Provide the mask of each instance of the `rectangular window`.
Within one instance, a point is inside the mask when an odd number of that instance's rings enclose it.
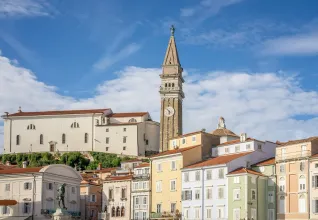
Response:
[[[275,218],[274,219],[275,214],[274,209],[269,209],[268,212],[268,220],[274,220]]]
[[[217,208],[217,214],[218,218],[224,218],[224,208]]]
[[[158,163],[157,166],[157,172],[162,172],[162,168],[161,163]]]
[[[189,210],[188,209],[184,209],[184,217],[185,219],[189,219]]]
[[[157,181],[156,184],[156,192],[161,192],[162,191],[162,187],[161,182],[163,181]]]
[[[315,168],[318,168],[318,163],[315,163]]]
[[[92,194],[91,197],[91,202],[96,202],[96,195]]]
[[[47,183],[47,189],[49,190],[53,190],[53,183]]]
[[[219,172],[218,175],[219,179],[224,179],[224,170],[225,169],[221,168],[217,171]]]
[[[246,150],[250,150],[251,149],[251,145],[249,144],[246,145]]]
[[[281,151],[281,157],[284,161],[286,158],[286,148],[282,148]]]
[[[210,208],[208,208],[206,209],[207,213],[206,217],[209,219],[213,218],[212,217],[212,209]]]
[[[212,170],[207,170],[207,175],[206,179],[209,180],[213,179],[212,178]]]
[[[111,138],[107,137],[106,138],[106,144],[109,144],[109,139]]]
[[[106,147],[106,151],[110,150],[109,149],[109,147]]]
[[[271,192],[268,192],[268,202],[270,203],[274,203],[274,194],[271,190]]]
[[[185,173],[184,174],[184,182],[188,182],[189,180],[189,173],[187,172]]]
[[[233,210],[234,220],[240,220],[241,219],[240,214],[240,209],[235,209]]]
[[[196,136],[192,136],[192,142],[196,142]]]
[[[262,150],[262,145],[260,144],[258,144],[258,150]]]
[[[234,177],[234,183],[240,183],[240,177],[238,176],[236,177]]]
[[[176,203],[171,203],[171,213],[174,213],[176,210]]]
[[[109,128],[106,128],[106,132],[109,132]]]
[[[30,213],[31,207],[31,203],[24,203],[23,208],[23,213],[26,214]]]
[[[314,213],[318,213],[318,200],[313,200],[313,211]]]
[[[186,144],[186,138],[182,138],[182,144]]]
[[[200,218],[200,209],[199,208],[195,208],[195,218],[198,219]]]
[[[126,128],[123,128],[123,131],[126,132]]]
[[[280,173],[285,173],[285,164],[281,164],[280,167]]]
[[[195,190],[195,199],[198,200],[200,199],[200,190]]]
[[[312,186],[313,188],[317,188],[318,186],[318,175],[316,176],[312,176]]]
[[[251,198],[252,200],[256,200],[256,190],[253,190],[252,188],[251,193]]]
[[[176,189],[176,180],[170,180],[170,191],[175,191]]]
[[[240,146],[235,146],[235,152],[239,152],[240,150]]]
[[[157,204],[157,213],[161,213],[161,204]]]
[[[219,189],[218,187],[218,197],[219,199],[223,199],[224,197],[224,190],[221,186]]]
[[[225,153],[228,153],[229,152],[229,148],[227,147],[225,147]]]
[[[206,191],[206,199],[212,199],[212,188],[207,188]]]
[[[10,184],[5,184],[5,191],[10,191]]]
[[[196,171],[195,174],[195,179],[196,181],[200,181],[200,171]]]
[[[126,143],[127,139],[127,136],[124,136],[123,139],[123,143]]]
[[[11,214],[10,213],[10,210],[9,206],[3,206],[2,209],[2,214],[7,215]]]
[[[234,193],[233,196],[234,200],[239,200],[240,198],[240,189],[234,189],[233,192]]]
[[[171,161],[171,170],[176,170],[176,161]]]
[[[24,183],[24,189],[27,190],[31,190],[32,188],[32,183],[28,182]]]
[[[301,152],[302,156],[307,156],[306,153],[307,149],[306,145],[302,145],[301,148]]]
[[[183,202],[185,200],[192,200],[192,191],[190,190],[186,190],[182,192],[182,198]]]
[[[257,209],[253,208],[251,210],[251,216],[252,220],[256,220],[257,218],[256,214],[256,210]]]
[[[126,150],[126,146],[125,147],[124,145],[123,150]]]
[[[113,189],[109,189],[109,200],[113,200],[114,198],[114,190]]]

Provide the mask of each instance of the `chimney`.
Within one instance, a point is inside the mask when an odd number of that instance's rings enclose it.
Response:
[[[200,130],[203,132],[206,132],[206,129],[204,128]]]
[[[102,168],[102,163],[99,163],[97,167],[97,170],[101,170]]]
[[[4,165],[9,166],[11,165],[11,162],[10,161],[6,161],[6,164]]]
[[[245,142],[247,138],[247,134],[245,133],[241,133],[240,137],[240,141],[243,142]]]
[[[23,161],[22,163],[22,167],[25,168],[27,167],[27,163],[29,163],[27,161]]]
[[[18,112],[22,112],[21,106],[19,106],[19,108]]]
[[[8,116],[9,114],[9,112],[5,112],[5,115]]]

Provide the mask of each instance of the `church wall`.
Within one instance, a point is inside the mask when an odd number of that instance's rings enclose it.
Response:
[[[149,151],[154,151],[159,152],[160,133],[160,124],[156,122],[147,122],[145,123],[146,129],[146,138],[148,141],[148,145],[146,146],[146,150]]]

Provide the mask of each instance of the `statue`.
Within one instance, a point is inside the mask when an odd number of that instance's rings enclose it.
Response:
[[[58,195],[56,199],[57,199],[59,207],[62,209],[68,209],[65,206],[64,200],[65,196],[65,188],[66,184],[64,183],[56,190],[58,191]],[[62,208],[60,203],[62,202],[62,206],[63,206]]]
[[[174,36],[175,30],[175,29],[174,25],[171,25],[170,32],[171,32],[171,36]]]

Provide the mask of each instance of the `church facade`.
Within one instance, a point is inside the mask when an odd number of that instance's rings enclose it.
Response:
[[[159,123],[152,120],[148,112],[114,113],[109,109],[75,110],[56,111],[34,112],[24,112],[20,109],[17,113],[9,114],[2,116],[4,120],[4,153],[50,152],[59,152],[78,151],[82,152],[93,151],[118,154],[133,156],[144,156],[148,153],[159,152]]]

